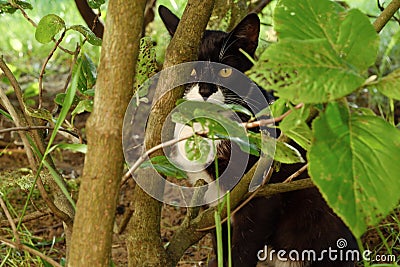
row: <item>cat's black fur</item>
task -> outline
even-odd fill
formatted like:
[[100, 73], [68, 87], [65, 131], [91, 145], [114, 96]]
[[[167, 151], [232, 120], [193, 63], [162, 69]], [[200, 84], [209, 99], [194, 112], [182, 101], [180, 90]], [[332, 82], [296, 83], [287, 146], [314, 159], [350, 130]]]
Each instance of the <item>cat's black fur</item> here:
[[[328, 248], [337, 249], [336, 243], [339, 238], [344, 238], [347, 242], [346, 250], [357, 250], [357, 243], [349, 230], [332, 210], [328, 206], [316, 188], [310, 188], [276, 195], [270, 198], [257, 198], [252, 200], [235, 214], [232, 221], [232, 256], [233, 266], [237, 267], [256, 266], [257, 262], [257, 252], [267, 246], [277, 251], [282, 249], [288, 252], [292, 250], [300, 251], [313, 249], [317, 254]], [[223, 63], [244, 72], [250, 69], [252, 65], [251, 61], [240, 52], [239, 47], [253, 57], [258, 44], [260, 22], [256, 14], [249, 14], [229, 33], [218, 31], [206, 31], [203, 37], [198, 58], [199, 60]], [[342, 267], [354, 266], [354, 262], [334, 261], [325, 260], [312, 262], [291, 262], [292, 266], [287, 262], [269, 262], [270, 266], [279, 267], [283, 266]], [[166, 8], [160, 5], [159, 13], [170, 34], [174, 34], [180, 20]], [[300, 168], [302, 164], [286, 165], [282, 164], [279, 172], [275, 172], [270, 179], [271, 183], [281, 182]], [[199, 92], [205, 100], [219, 89], [215, 86], [201, 83]], [[304, 158], [306, 152], [296, 145], [292, 144], [302, 153]], [[224, 261], [226, 265], [227, 251], [224, 247]], [[308, 177], [307, 171], [298, 178]], [[215, 261], [211, 261], [209, 266], [217, 266]], [[226, 231], [223, 237], [226, 241]], [[207, 172], [214, 171], [207, 168]], [[254, 164], [253, 159], [249, 165]], [[226, 90], [223, 94], [229, 94]], [[268, 98], [268, 94], [263, 94]]]

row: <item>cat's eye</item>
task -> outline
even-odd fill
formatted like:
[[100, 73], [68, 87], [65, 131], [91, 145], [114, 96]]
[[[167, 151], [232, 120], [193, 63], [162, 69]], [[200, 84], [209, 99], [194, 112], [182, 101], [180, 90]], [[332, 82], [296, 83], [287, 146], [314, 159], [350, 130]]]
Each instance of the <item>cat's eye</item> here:
[[223, 77], [224, 78], [230, 77], [232, 73], [232, 68], [222, 68], [219, 72], [219, 76]]
[[191, 77], [195, 77], [197, 74], [196, 70], [194, 69], [193, 69], [190, 75]]

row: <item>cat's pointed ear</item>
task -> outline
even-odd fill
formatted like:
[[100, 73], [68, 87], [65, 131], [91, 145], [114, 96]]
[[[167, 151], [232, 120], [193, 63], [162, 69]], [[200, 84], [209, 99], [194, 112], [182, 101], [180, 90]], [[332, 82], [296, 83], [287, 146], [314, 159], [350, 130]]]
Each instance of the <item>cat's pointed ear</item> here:
[[170, 35], [173, 36], [176, 30], [179, 23], [180, 19], [174, 14], [166, 7], [162, 5], [160, 5], [158, 11], [160, 16]]
[[250, 55], [253, 56], [258, 45], [258, 41], [260, 28], [260, 21], [256, 13], [251, 13], [244, 18], [231, 32], [230, 35], [233, 39], [237, 41], [239, 46]]

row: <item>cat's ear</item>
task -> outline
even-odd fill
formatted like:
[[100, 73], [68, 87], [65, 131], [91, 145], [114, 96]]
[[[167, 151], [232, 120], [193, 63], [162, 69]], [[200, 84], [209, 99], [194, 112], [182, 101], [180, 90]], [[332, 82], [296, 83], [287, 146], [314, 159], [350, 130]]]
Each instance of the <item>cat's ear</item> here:
[[160, 16], [170, 35], [173, 36], [176, 30], [179, 23], [180, 19], [174, 14], [166, 7], [162, 5], [160, 5], [158, 11]]
[[260, 21], [256, 13], [251, 13], [244, 18], [235, 28], [231, 31], [230, 36], [237, 44], [241, 48], [245, 51], [250, 55], [253, 56], [258, 45], [258, 41], [260, 28]]

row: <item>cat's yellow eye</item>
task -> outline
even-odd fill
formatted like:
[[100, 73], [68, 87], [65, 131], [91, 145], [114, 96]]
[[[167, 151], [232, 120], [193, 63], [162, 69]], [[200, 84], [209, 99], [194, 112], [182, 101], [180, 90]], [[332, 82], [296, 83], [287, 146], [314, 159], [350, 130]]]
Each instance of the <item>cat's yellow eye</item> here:
[[190, 75], [191, 77], [195, 77], [197, 73], [195, 69], [193, 69]]
[[219, 72], [219, 76], [223, 77], [224, 78], [230, 77], [232, 73], [232, 68], [222, 68]]

